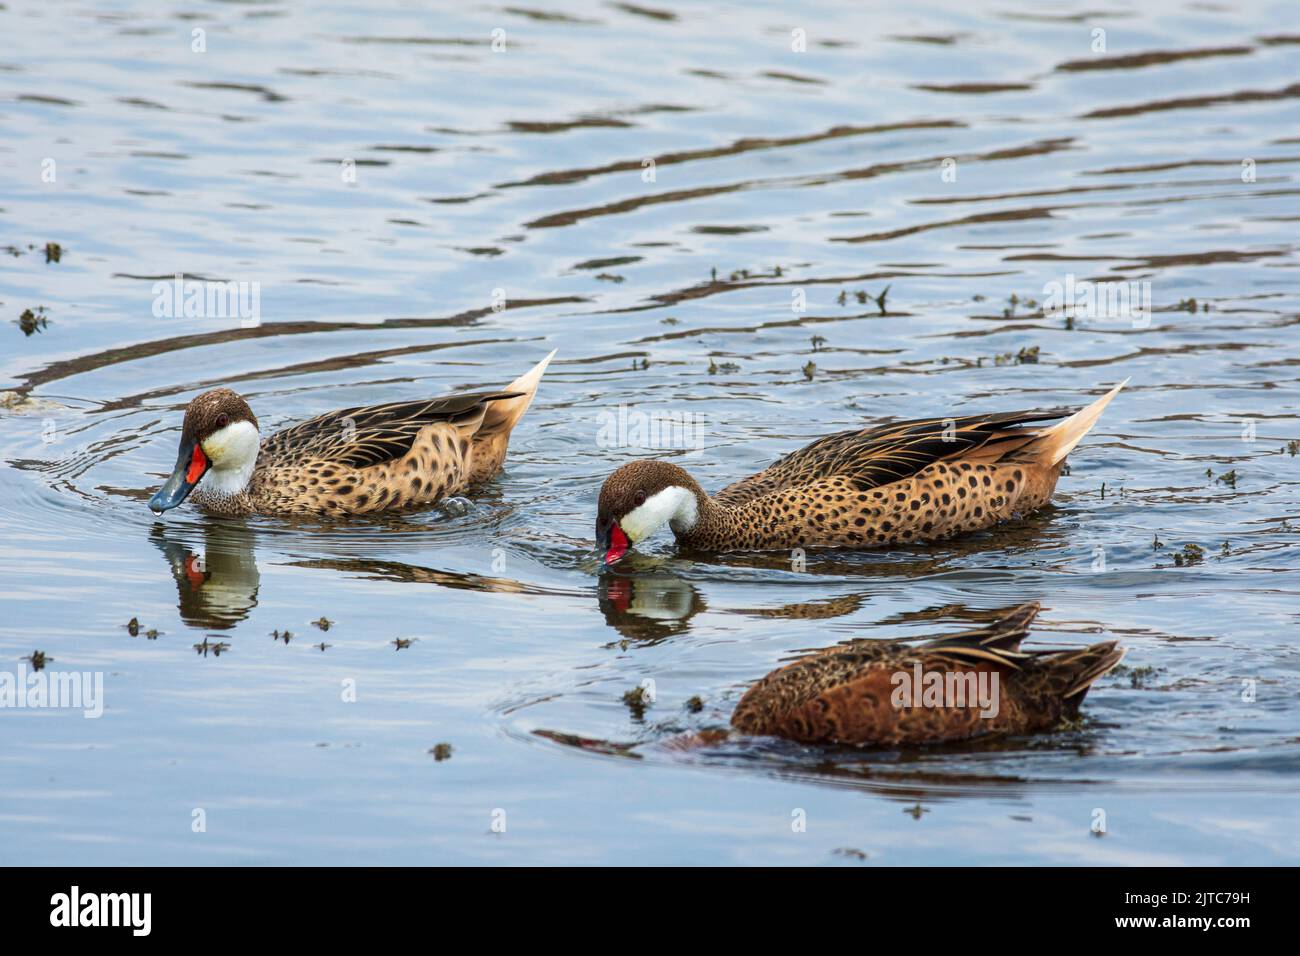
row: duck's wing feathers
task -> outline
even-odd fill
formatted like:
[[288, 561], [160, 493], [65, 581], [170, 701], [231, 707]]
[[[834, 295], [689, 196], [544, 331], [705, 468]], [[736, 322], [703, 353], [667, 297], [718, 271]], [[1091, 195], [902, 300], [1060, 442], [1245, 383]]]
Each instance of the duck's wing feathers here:
[[720, 503], [733, 506], [758, 496], [835, 477], [846, 477], [862, 491], [910, 477], [934, 462], [978, 454], [994, 461], [1038, 436], [1039, 430], [1020, 428], [1026, 424], [1060, 419], [1072, 413], [1068, 408], [948, 418], [933, 418], [890, 423], [866, 429], [846, 431], [826, 436], [781, 459], [763, 471], [728, 486], [715, 496]]
[[401, 458], [410, 450], [421, 430], [430, 425], [443, 423], [472, 428], [481, 422], [490, 402], [518, 397], [519, 392], [499, 391], [458, 394], [436, 399], [343, 409], [325, 414], [273, 434], [262, 445], [260, 456], [264, 464], [299, 462], [309, 460], [335, 462], [353, 468], [362, 468]]
[[1020, 646], [1040, 608], [1039, 602], [1028, 602], [1009, 610], [985, 626], [944, 635], [918, 644], [897, 640], [855, 639], [826, 648], [805, 652], [784, 667], [772, 672], [760, 682], [770, 687], [777, 687], [790, 698], [805, 699], [859, 676], [870, 669], [883, 666], [891, 670], [910, 667], [915, 662], [933, 662], [977, 664], [982, 661], [1016, 670], [1029, 655], [1020, 651]]

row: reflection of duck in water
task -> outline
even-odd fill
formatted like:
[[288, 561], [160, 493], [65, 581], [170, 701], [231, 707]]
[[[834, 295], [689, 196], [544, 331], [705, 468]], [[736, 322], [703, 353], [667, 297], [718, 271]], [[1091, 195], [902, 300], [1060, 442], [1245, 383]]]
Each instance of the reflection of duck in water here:
[[1113, 640], [1074, 650], [1020, 651], [1020, 645], [1040, 607], [1036, 602], [1015, 609], [985, 627], [938, 637], [919, 645], [902, 642], [859, 639], [811, 653], [767, 675], [745, 693], [732, 716], [731, 726], [742, 733], [783, 737], [807, 744], [912, 745], [946, 742], [993, 734], [1022, 734], [1046, 731], [1078, 715], [1079, 707], [1091, 684], [1118, 664], [1124, 653]]
[[245, 620], [256, 605], [260, 578], [254, 554], [254, 541], [252, 531], [241, 523], [209, 523], [204, 530], [204, 550], [199, 554], [178, 538], [170, 538], [162, 523], [156, 523], [150, 533], [151, 539], [166, 556], [177, 585], [179, 615], [188, 626], [201, 629], [228, 629]]
[[707, 607], [697, 588], [686, 581], [670, 574], [643, 574], [634, 576], [603, 575], [598, 585], [598, 603], [607, 623], [626, 639], [653, 643], [687, 631], [692, 617]]
[[[647, 643], [653, 643], [688, 631], [692, 617], [710, 608], [701, 592], [690, 582], [667, 571], [655, 571], [649, 573], [625, 574], [603, 573], [597, 586], [598, 604], [607, 624], [617, 630], [624, 639]], [[735, 614], [767, 619], [824, 620], [855, 613], [869, 597], [865, 592], [838, 595], [768, 607], [712, 607], [713, 612]]]
[[1048, 503], [1066, 459], [1123, 385], [1049, 428], [1032, 424], [1066, 416], [1064, 411], [1033, 411], [899, 422], [826, 436], [710, 497], [681, 467], [661, 460], [638, 460], [622, 466], [607, 479], [600, 491], [596, 533], [607, 564], [619, 560], [631, 546], [668, 524], [681, 545], [700, 550], [787, 550], [799, 547], [880, 548], [944, 539], [959, 533], [984, 529]]
[[328, 413], [260, 440], [257, 418], [238, 394], [224, 387], [206, 392], [191, 400], [185, 415], [176, 469], [161, 489], [150, 499], [150, 509], [159, 514], [182, 503], [189, 495], [202, 510], [215, 514], [290, 513], [359, 514], [431, 505], [495, 474], [502, 467], [511, 432], [529, 406], [552, 354], [502, 391], [458, 394], [438, 399], [345, 409]]

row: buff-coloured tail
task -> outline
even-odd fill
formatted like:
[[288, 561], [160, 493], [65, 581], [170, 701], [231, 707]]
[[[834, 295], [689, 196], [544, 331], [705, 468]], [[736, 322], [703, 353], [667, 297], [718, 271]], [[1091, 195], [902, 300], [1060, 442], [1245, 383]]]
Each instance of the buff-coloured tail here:
[[486, 413], [480, 432], [489, 434], [504, 433], [508, 435], [527, 410], [534, 397], [539, 383], [549, 363], [556, 353], [555, 349], [528, 372], [518, 378], [501, 391], [517, 394], [512, 397], [491, 402]]
[[1055, 425], [1042, 431], [1030, 446], [1035, 457], [1045, 465], [1054, 466], [1063, 461], [1079, 442], [1093, 427], [1107, 406], [1127, 383], [1128, 378], [1096, 401]]

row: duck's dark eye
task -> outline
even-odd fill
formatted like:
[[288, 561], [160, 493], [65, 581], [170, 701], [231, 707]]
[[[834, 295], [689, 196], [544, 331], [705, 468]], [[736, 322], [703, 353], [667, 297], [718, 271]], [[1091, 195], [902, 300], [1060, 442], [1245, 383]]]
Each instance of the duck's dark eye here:
[[638, 490], [634, 496], [635, 505], [639, 507], [641, 505], [645, 503], [647, 497], [645, 492], [642, 490]]
[[222, 413], [216, 417], [216, 428], [219, 429], [226, 427], [230, 421], [228, 414]]

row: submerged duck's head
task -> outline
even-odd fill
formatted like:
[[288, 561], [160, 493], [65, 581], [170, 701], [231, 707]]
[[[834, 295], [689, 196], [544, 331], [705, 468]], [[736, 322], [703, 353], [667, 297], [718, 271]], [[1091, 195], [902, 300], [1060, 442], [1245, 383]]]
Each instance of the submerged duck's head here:
[[605, 566], [614, 563], [632, 546], [668, 524], [675, 532], [690, 530], [698, 519], [700, 501], [704, 496], [697, 483], [681, 467], [659, 460], [638, 460], [624, 465], [611, 474], [602, 487], [599, 498], [596, 532], [597, 543], [603, 554]]
[[257, 458], [259, 439], [257, 419], [244, 399], [230, 389], [218, 388], [199, 395], [189, 402], [184, 419], [176, 467], [169, 479], [150, 499], [149, 506], [156, 515], [180, 505], [210, 470], [225, 490], [235, 494], [246, 486]]

